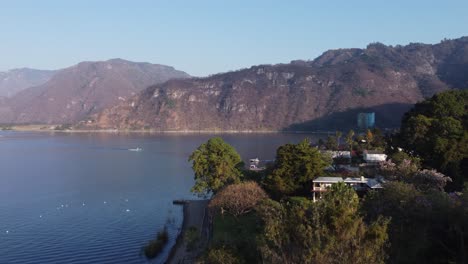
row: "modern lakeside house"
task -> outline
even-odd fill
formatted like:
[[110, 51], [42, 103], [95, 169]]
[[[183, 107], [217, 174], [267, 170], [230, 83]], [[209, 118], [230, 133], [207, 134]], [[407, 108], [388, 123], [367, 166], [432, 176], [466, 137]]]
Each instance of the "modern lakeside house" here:
[[324, 193], [334, 184], [341, 182], [343, 182], [348, 185], [353, 187], [355, 191], [359, 194], [360, 193], [364, 193], [370, 190], [377, 189], [382, 189], [382, 181], [372, 178], [367, 178], [363, 177], [357, 178], [347, 178], [343, 179], [342, 177], [319, 177], [313, 181], [313, 185], [312, 189], [313, 195], [313, 199], [314, 203], [317, 199], [321, 199], [323, 194]]

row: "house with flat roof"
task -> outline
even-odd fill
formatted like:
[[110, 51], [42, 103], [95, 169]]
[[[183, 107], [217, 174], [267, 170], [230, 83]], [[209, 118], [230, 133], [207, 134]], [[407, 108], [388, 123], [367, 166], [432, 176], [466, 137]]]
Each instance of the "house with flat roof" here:
[[312, 194], [313, 192], [313, 201], [315, 201], [322, 198], [324, 193], [329, 190], [327, 189], [338, 182], [343, 182], [349, 186], [352, 186], [356, 192], [361, 193], [366, 192], [373, 189], [382, 189], [382, 182], [377, 179], [370, 178], [366, 178], [362, 176], [358, 178], [353, 178], [349, 177], [344, 179], [341, 177], [319, 177], [313, 181]]
[[365, 150], [363, 154], [363, 159], [368, 163], [376, 163], [381, 162], [386, 160], [387, 156], [386, 154], [385, 154], [381, 151]]

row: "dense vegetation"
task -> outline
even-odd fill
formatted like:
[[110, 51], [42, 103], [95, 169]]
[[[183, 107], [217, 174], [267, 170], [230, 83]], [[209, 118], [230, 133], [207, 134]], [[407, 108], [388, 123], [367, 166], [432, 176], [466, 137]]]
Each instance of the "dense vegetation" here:
[[438, 94], [427, 100], [415, 105], [415, 107], [404, 116], [401, 127], [401, 131], [397, 139], [401, 146], [412, 154], [421, 158], [423, 165], [429, 167], [434, 168], [448, 175], [453, 179], [453, 183], [449, 186], [451, 190], [462, 190], [464, 181], [468, 180], [468, 90], [460, 90], [458, 91], [451, 91]]
[[[207, 187], [192, 189], [206, 195], [207, 188], [213, 195], [210, 205], [213, 221], [213, 231], [209, 247], [204, 255], [200, 257], [200, 263], [468, 263], [468, 189], [451, 193], [451, 189], [462, 189], [467, 150], [466, 105], [467, 93], [451, 91], [434, 97], [418, 105], [408, 113], [402, 123], [401, 134], [385, 136], [377, 129], [361, 134], [350, 131], [343, 140], [340, 132], [313, 148], [308, 140], [295, 144], [287, 144], [278, 148], [275, 162], [263, 172], [254, 172], [242, 170], [239, 156], [233, 148], [218, 138], [212, 140], [218, 147], [211, 152], [204, 143], [191, 157], [194, 169], [205, 168], [195, 173], [196, 184]], [[360, 199], [352, 187], [342, 183], [332, 185], [319, 201], [311, 202], [311, 180], [328, 174], [324, 169], [329, 167], [332, 160], [321, 152], [319, 148], [349, 150], [355, 155], [367, 149], [386, 150], [389, 159], [376, 165], [377, 174], [385, 179], [384, 189], [369, 192]], [[217, 162], [210, 165], [204, 157], [209, 157]], [[226, 173], [233, 175], [226, 180]], [[209, 172], [206, 176], [203, 171]]]
[[355, 263], [384, 263], [386, 256], [384, 251], [387, 240], [387, 231], [388, 219], [380, 218], [370, 224], [365, 223], [362, 216], [358, 213], [359, 207], [358, 197], [353, 189], [343, 183], [339, 183], [332, 186], [323, 199], [315, 203], [307, 199], [293, 199], [281, 202], [270, 200], [266, 201], [257, 209], [264, 224], [263, 231], [259, 238], [259, 244], [262, 260], [267, 263], [347, 263], [351, 260]]

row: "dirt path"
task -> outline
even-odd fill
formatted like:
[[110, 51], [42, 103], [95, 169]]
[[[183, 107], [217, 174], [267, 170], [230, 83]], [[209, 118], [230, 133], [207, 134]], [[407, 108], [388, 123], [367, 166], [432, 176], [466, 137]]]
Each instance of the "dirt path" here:
[[188, 252], [186, 243], [183, 238], [183, 235], [188, 228], [193, 226], [197, 228], [200, 233], [201, 239], [200, 244], [204, 244], [204, 241], [207, 241], [207, 237], [208, 233], [206, 229], [207, 225], [206, 221], [208, 221], [205, 216], [208, 203], [208, 200], [189, 200], [183, 205], [184, 217], [182, 229], [177, 240], [176, 244], [174, 246], [166, 263], [171, 264], [178, 264], [193, 263], [196, 257], [201, 251], [203, 249], [203, 245], [199, 248]]

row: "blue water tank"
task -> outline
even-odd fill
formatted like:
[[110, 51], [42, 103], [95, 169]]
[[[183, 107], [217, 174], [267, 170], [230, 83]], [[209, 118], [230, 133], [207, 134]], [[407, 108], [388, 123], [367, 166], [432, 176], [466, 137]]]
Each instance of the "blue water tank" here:
[[357, 119], [357, 124], [359, 129], [364, 129], [362, 130], [370, 129], [375, 127], [375, 112], [370, 112], [366, 113], [359, 113]]

